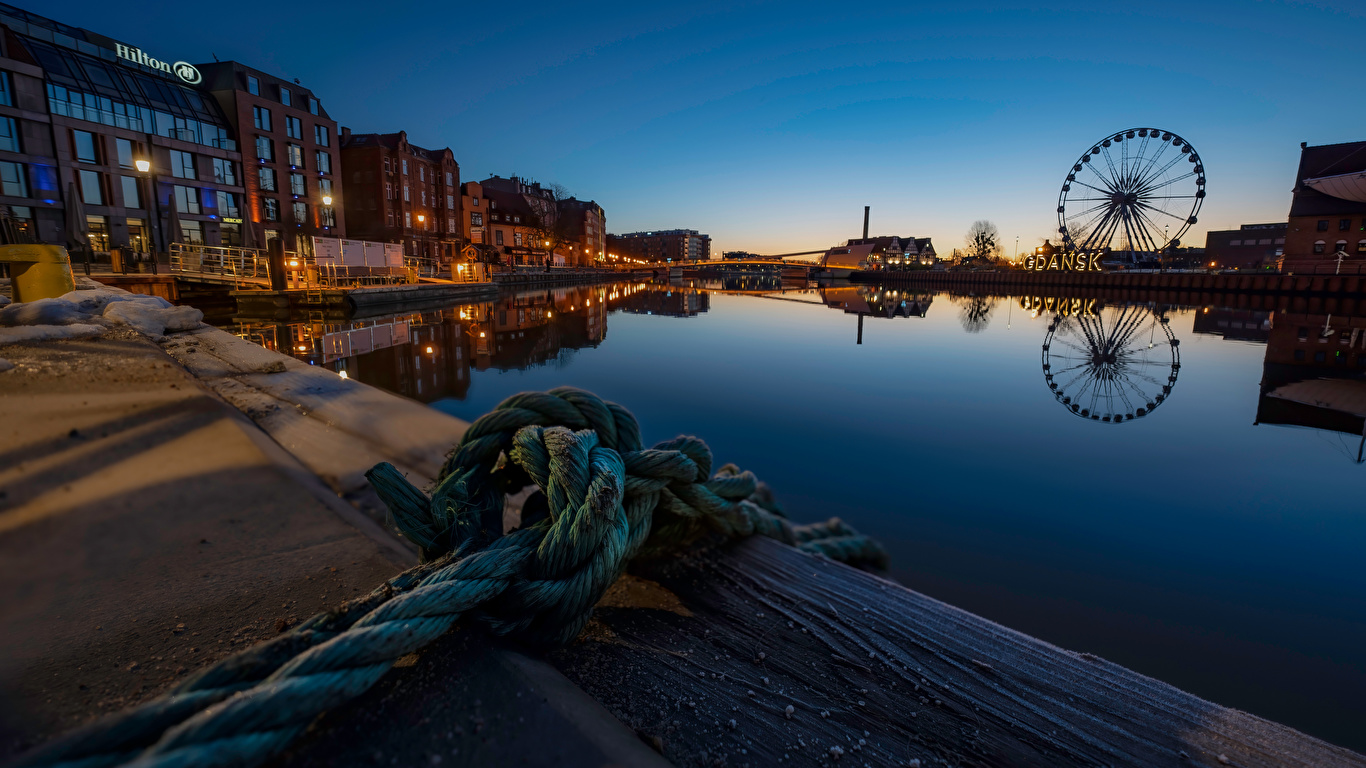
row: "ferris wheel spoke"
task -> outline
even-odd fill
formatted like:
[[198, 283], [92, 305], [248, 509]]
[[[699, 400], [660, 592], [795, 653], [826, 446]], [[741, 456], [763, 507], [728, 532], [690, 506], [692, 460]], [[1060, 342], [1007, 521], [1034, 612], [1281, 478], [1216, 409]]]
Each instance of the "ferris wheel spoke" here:
[[1065, 220], [1069, 221], [1074, 219], [1079, 218], [1103, 209], [1109, 207], [1110, 203], [1108, 200], [1098, 205], [1068, 217]]
[[[1155, 252], [1159, 250], [1159, 246], [1156, 243], [1157, 232], [1162, 231], [1155, 222], [1145, 214], [1141, 208], [1136, 208], [1135, 212], [1147, 226], [1151, 228], [1150, 230], [1145, 230], [1145, 234], [1147, 234]], [[1163, 237], [1164, 246], [1167, 240], [1167, 236], [1164, 232]]]
[[1109, 148], [1102, 146], [1101, 153], [1105, 158], [1108, 167], [1110, 171], [1111, 177], [1116, 187], [1121, 187], [1123, 183], [1120, 173], [1117, 169], [1110, 154]]
[[1114, 215], [1114, 210], [1113, 206], [1105, 206], [1104, 210], [1095, 216], [1082, 227], [1083, 241], [1077, 244], [1082, 250], [1089, 248], [1094, 240], [1104, 228], [1109, 219]]
[[1138, 180], [1138, 186], [1142, 187], [1148, 185], [1161, 176], [1168, 170], [1185, 157], [1183, 153], [1178, 152], [1174, 157], [1158, 169], [1147, 173]]
[[1162, 209], [1140, 201], [1136, 204], [1138, 206], [1175, 219], [1184, 223], [1186, 218], [1170, 213]]
[[1108, 197], [1114, 194], [1115, 189], [1101, 189], [1081, 181], [1074, 181], [1070, 183], [1075, 183], [1107, 196], [1106, 200], [1111, 198]]
[[1149, 137], [1146, 136], [1142, 138], [1137, 151], [1133, 157], [1133, 162], [1127, 173], [1126, 182], [1131, 185], [1136, 180], [1139, 168], [1146, 153], [1149, 141]]
[[1147, 164], [1135, 175], [1134, 180], [1136, 185], [1149, 176], [1149, 172], [1153, 169], [1166, 152], [1168, 146], [1165, 142], [1161, 142], [1149, 159]]
[[1185, 179], [1197, 176], [1193, 170], [1183, 175], [1171, 178], [1159, 184], [1149, 186], [1145, 186], [1136, 192], [1141, 196], [1174, 184]]

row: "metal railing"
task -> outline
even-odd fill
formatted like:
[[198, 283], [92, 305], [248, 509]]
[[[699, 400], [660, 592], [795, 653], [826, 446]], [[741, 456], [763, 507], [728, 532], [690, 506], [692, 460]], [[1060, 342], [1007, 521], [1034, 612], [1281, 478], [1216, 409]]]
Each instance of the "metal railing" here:
[[222, 246], [210, 246], [182, 243], [172, 243], [170, 247], [170, 269], [172, 273], [205, 275], [230, 280], [236, 284], [244, 282], [269, 285], [269, 260], [264, 250]]

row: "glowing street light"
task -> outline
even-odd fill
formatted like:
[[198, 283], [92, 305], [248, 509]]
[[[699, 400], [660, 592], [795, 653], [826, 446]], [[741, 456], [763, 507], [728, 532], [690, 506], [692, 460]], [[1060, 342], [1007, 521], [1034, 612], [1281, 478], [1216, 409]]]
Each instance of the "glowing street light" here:
[[135, 165], [138, 171], [142, 173], [146, 173], [150, 171], [151, 164], [149, 160], [143, 159], [139, 159], [135, 161]]
[[329, 206], [333, 204], [333, 199], [331, 195], [323, 195], [322, 201], [324, 204]]

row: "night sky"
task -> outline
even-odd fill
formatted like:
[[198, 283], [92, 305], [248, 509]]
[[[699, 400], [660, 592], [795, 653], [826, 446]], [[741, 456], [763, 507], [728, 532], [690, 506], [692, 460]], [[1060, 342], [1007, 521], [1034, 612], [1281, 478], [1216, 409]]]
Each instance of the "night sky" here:
[[1075, 158], [1105, 135], [1130, 127], [1158, 127], [1181, 134], [1199, 151], [1207, 167], [1209, 199], [1186, 244], [1203, 245], [1203, 231], [1286, 218], [1301, 140], [1316, 144], [1366, 139], [1365, 55], [1359, 42], [1366, 6], [1358, 2], [1095, 3], [1048, 11], [1028, 4], [912, 3], [550, 3], [180, 3], [169, 6], [69, 0], [16, 5], [134, 44], [163, 60], [234, 60], [299, 81], [316, 92], [333, 118], [356, 132], [406, 131], [419, 146], [452, 148], [466, 180], [513, 174], [565, 185], [571, 193], [603, 204], [611, 232], [680, 227], [709, 232], [716, 247], [769, 253], [824, 248], [860, 232], [863, 205], [873, 205], [872, 233], [932, 236], [941, 255], [960, 245], [972, 220], [986, 218], [998, 224], [1008, 250], [1031, 245], [1055, 231], [1057, 190]]

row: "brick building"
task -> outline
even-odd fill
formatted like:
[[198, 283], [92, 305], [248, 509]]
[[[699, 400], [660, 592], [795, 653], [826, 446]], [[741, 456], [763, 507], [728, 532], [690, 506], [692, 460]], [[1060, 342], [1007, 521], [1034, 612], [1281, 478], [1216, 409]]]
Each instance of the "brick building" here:
[[607, 252], [621, 258], [632, 258], [651, 262], [676, 261], [699, 261], [710, 260], [710, 236], [694, 230], [676, 229], [631, 233], [607, 236]]
[[587, 266], [606, 261], [607, 241], [604, 209], [594, 201], [582, 201], [572, 197], [559, 202], [559, 215], [565, 219], [566, 234], [571, 240], [567, 263], [576, 266]]
[[201, 65], [205, 89], [211, 93], [234, 127], [245, 168], [239, 183], [245, 188], [245, 201], [240, 218], [253, 222], [262, 247], [271, 239], [283, 237], [286, 249], [308, 252], [312, 236], [337, 237], [345, 233], [342, 189], [336, 146], [337, 125], [322, 107], [316, 96], [296, 81], [281, 79], [233, 61]]
[[1301, 143], [1301, 154], [1285, 238], [1283, 270], [1288, 271], [1332, 271], [1336, 266], [1335, 252], [1343, 251], [1346, 255], [1343, 266], [1354, 271], [1366, 260], [1366, 141], [1310, 147]]
[[[543, 187], [539, 183], [515, 176], [505, 178], [495, 175], [481, 182], [467, 182], [461, 189], [462, 225], [472, 246], [497, 253], [503, 263], [515, 265], [543, 265], [548, 255], [557, 266], [588, 266], [606, 258], [605, 212], [595, 201], [582, 201], [572, 197], [561, 198], [558, 191]], [[544, 239], [548, 230], [552, 230], [550, 246]]]
[[345, 201], [349, 237], [380, 242], [403, 243], [405, 255], [433, 260], [447, 266], [461, 259], [462, 237], [459, 167], [450, 148], [431, 150], [409, 143], [406, 132], [358, 134], [343, 128], [340, 145], [342, 172], [348, 183], [348, 195]]
[[1274, 266], [1283, 254], [1286, 240], [1287, 225], [1283, 223], [1245, 224], [1236, 230], [1211, 231], [1207, 233], [1204, 254], [1203, 266], [1222, 269], [1251, 269]]

